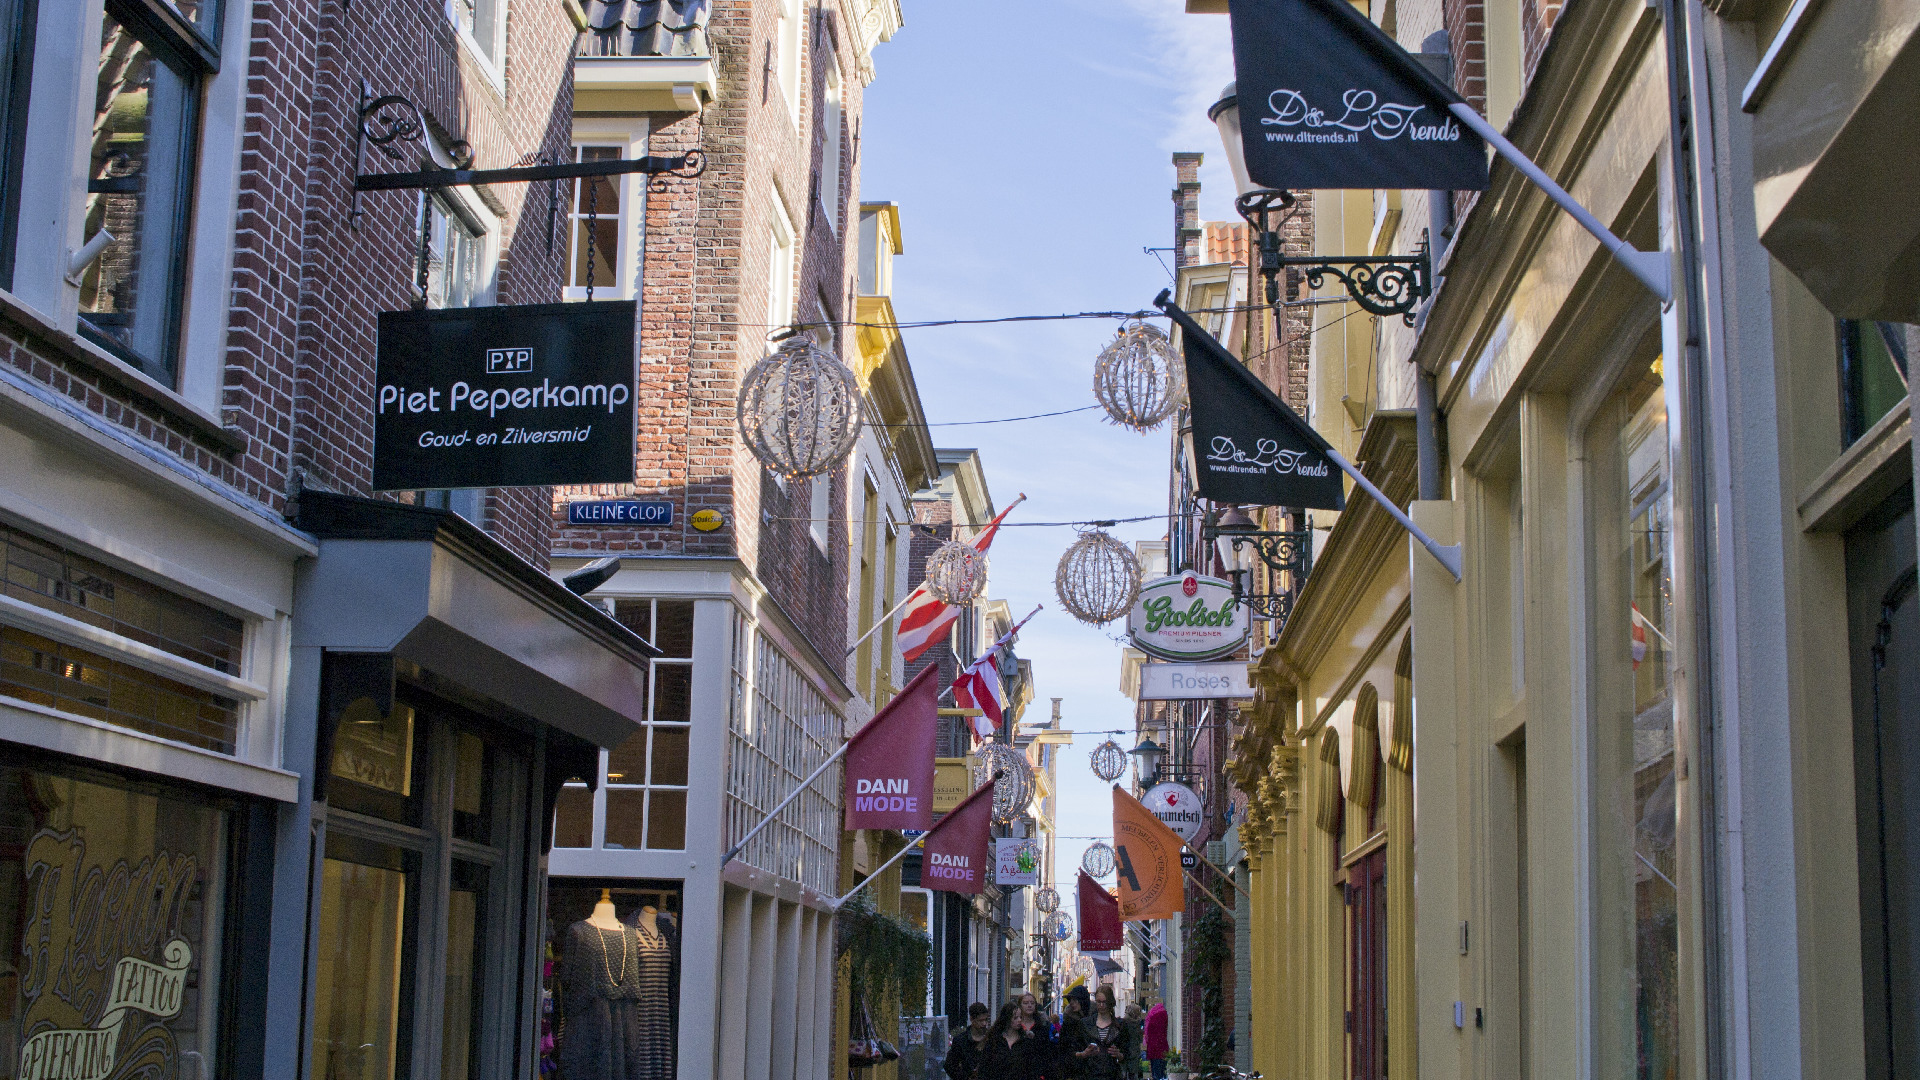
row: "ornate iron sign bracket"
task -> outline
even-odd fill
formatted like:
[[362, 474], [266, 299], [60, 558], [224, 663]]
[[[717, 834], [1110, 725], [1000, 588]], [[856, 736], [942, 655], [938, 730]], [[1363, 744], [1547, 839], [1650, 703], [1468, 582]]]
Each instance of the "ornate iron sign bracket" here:
[[349, 223], [356, 228], [362, 215], [361, 194], [369, 191], [424, 190], [488, 184], [549, 181], [549, 247], [561, 180], [641, 173], [650, 176], [649, 191], [666, 191], [668, 176], [691, 178], [704, 173], [705, 154], [696, 148], [677, 155], [587, 162], [551, 163], [492, 169], [473, 169], [473, 150], [465, 141], [455, 141], [446, 148], [454, 167], [407, 172], [367, 173], [366, 168], [369, 146], [392, 161], [423, 157], [423, 147], [408, 151], [402, 144], [423, 144], [427, 126], [423, 112], [409, 99], [400, 95], [374, 96], [369, 83], [364, 82], [357, 114], [355, 149], [355, 175]]
[[[1280, 275], [1287, 267], [1300, 267], [1310, 288], [1320, 289], [1328, 274], [1340, 280], [1350, 298], [1364, 310], [1379, 317], [1402, 316], [1409, 326], [1414, 325], [1416, 308], [1432, 293], [1431, 259], [1425, 238], [1413, 256], [1358, 257], [1282, 256], [1280, 229], [1294, 214], [1295, 199], [1288, 192], [1258, 188], [1236, 198], [1236, 209], [1255, 231], [1259, 257], [1258, 270], [1264, 280], [1267, 304], [1274, 307], [1280, 303]], [[1295, 298], [1289, 281], [1288, 300]]]

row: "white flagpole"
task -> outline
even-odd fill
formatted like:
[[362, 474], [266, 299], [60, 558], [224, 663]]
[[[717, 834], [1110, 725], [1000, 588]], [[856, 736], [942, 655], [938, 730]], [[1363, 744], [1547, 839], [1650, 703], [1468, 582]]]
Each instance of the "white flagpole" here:
[[[1450, 106], [1450, 112], [1463, 124], [1480, 136], [1521, 173], [1600, 241], [1602, 246], [1666, 305], [1672, 302], [1671, 269], [1668, 254], [1660, 251], [1641, 252], [1614, 234], [1467, 103], [1457, 102]], [[1455, 568], [1456, 581], [1460, 575]]]
[[1326, 456], [1353, 479], [1357, 486], [1372, 498], [1419, 541], [1422, 545], [1452, 576], [1458, 584], [1462, 579], [1462, 558], [1460, 545], [1441, 545], [1418, 527], [1404, 511], [1363, 475], [1360, 470], [1335, 449], [1327, 447]]
[[910, 851], [922, 843], [931, 830], [906, 844], [880, 867], [870, 874], [846, 894], [832, 901], [832, 909], [837, 912], [848, 900], [877, 879]]
[[844, 755], [852, 740], [850, 737], [775, 807], [770, 811], [724, 855], [721, 864], [723, 868], [736, 857], [752, 838], [778, 817], [781, 812], [806, 790], [836, 761]]

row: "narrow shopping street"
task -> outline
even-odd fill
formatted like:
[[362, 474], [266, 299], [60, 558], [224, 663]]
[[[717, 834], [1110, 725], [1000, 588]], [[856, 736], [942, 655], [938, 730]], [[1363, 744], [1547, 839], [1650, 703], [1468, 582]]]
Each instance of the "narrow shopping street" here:
[[0, 1080], [1920, 1080], [1920, 615], [1910, 359], [1920, 348], [1920, 187], [1903, 160], [1920, 94], [1920, 4], [1912, 0], [235, 0], [0, 0]]

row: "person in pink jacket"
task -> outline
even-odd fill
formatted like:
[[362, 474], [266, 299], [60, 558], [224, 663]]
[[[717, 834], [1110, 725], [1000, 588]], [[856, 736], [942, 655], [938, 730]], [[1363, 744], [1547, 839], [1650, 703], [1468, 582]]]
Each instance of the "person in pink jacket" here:
[[1144, 1023], [1143, 1048], [1149, 1064], [1152, 1080], [1164, 1080], [1167, 1076], [1167, 1060], [1169, 1049], [1167, 1034], [1168, 1014], [1162, 1002], [1156, 998], [1146, 1014]]

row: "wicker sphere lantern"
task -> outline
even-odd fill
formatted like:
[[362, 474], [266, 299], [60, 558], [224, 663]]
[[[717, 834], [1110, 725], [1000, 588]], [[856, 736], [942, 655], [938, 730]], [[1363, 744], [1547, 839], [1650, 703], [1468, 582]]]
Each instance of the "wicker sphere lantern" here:
[[1057, 595], [1068, 612], [1085, 624], [1101, 625], [1127, 614], [1139, 592], [1141, 572], [1137, 558], [1126, 544], [1103, 530], [1095, 529], [1080, 536], [1064, 553], [1057, 567], [1055, 582]]
[[1071, 938], [1074, 932], [1074, 926], [1072, 918], [1065, 912], [1057, 910], [1048, 914], [1042, 928], [1042, 932], [1057, 942], [1064, 942]]
[[1010, 822], [1025, 812], [1031, 802], [1035, 790], [1029, 765], [1025, 756], [1008, 744], [989, 742], [976, 751], [977, 761], [974, 772], [974, 781], [977, 786], [999, 776], [994, 788], [992, 813], [995, 821], [1002, 823]]
[[862, 423], [860, 390], [854, 373], [805, 333], [788, 338], [777, 351], [756, 363], [745, 375], [737, 401], [739, 435], [757, 459], [773, 472], [789, 480], [817, 476], [830, 471], [844, 459], [858, 437]]
[[1044, 914], [1050, 914], [1058, 909], [1060, 902], [1059, 894], [1052, 885], [1041, 886], [1035, 893], [1034, 900], [1036, 908]]
[[1112, 782], [1116, 780], [1125, 772], [1127, 761], [1127, 753], [1118, 743], [1108, 739], [1095, 748], [1090, 755], [1090, 763], [1093, 773], [1103, 781]]
[[1088, 875], [1097, 879], [1102, 878], [1114, 872], [1117, 864], [1114, 849], [1105, 842], [1097, 841], [1088, 846], [1082, 856], [1081, 867]]
[[935, 550], [926, 562], [924, 581], [929, 593], [934, 599], [947, 604], [966, 604], [978, 597], [984, 589], [987, 579], [988, 564], [986, 555], [971, 544], [959, 541], [947, 541]]
[[1185, 392], [1184, 368], [1164, 332], [1143, 322], [1131, 320], [1123, 324], [1096, 360], [1093, 387], [1095, 396], [1112, 422], [1142, 433], [1159, 426], [1179, 404]]

